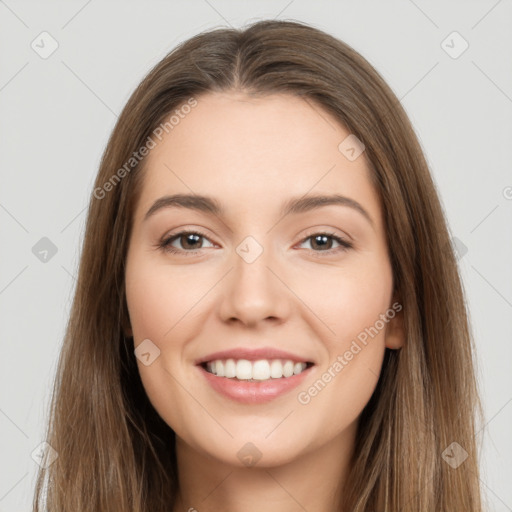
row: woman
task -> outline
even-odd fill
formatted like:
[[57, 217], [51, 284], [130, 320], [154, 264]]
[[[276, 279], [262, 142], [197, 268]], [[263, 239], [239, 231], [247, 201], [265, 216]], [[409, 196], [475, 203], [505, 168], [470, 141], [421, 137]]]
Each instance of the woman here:
[[221, 29], [197, 35], [166, 56], [144, 79], [124, 108], [106, 149], [91, 198], [76, 293], [58, 369], [47, 439], [59, 457], [40, 474], [33, 507], [38, 511], [46, 481], [48, 510], [100, 511], [265, 510], [474, 512], [481, 511], [474, 414], [480, 412], [472, 360], [472, 343], [462, 289], [446, 223], [428, 167], [407, 116], [389, 87], [365, 59], [344, 43], [312, 27], [296, 22], [262, 21], [242, 30]]

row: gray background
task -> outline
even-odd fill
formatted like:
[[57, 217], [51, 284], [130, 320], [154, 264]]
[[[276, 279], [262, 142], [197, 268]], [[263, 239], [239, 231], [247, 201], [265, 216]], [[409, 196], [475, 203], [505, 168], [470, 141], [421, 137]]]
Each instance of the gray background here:
[[[408, 112], [432, 169], [460, 257], [459, 261], [476, 339], [479, 381], [487, 418], [476, 436], [482, 443], [482, 485], [492, 511], [512, 511], [512, 403], [512, 157], [512, 2], [507, 0], [451, 1], [402, 0], [390, 1], [272, 1], [197, 0], [185, 2], [142, 1], [5, 1], [0, 1], [0, 62], [1, 156], [0, 221], [1, 230], [0, 301], [0, 512], [29, 511], [37, 465], [31, 455], [44, 439], [44, 422], [48, 407], [49, 385], [54, 373], [74, 289], [88, 198], [103, 150], [118, 114], [143, 75], [179, 42], [205, 29], [229, 25], [238, 27], [263, 17], [305, 21], [347, 42], [366, 57], [387, 80]], [[58, 250], [43, 262], [32, 250], [46, 236]], [[44, 59], [30, 46], [38, 44], [40, 52], [51, 47], [48, 36], [38, 36], [45, 30], [59, 43], [55, 53]], [[453, 58], [463, 48], [461, 39], [450, 35], [455, 30], [470, 44], [465, 52]]]

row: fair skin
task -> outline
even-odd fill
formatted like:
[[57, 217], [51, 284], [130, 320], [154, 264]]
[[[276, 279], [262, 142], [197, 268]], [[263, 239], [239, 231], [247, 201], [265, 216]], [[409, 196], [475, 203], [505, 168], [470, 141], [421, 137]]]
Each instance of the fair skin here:
[[[196, 98], [199, 104], [148, 154], [142, 191], [135, 212], [126, 265], [126, 295], [135, 347], [148, 338], [161, 352], [148, 367], [137, 359], [140, 375], [148, 397], [159, 414], [175, 432], [180, 485], [179, 499], [174, 511], [275, 512], [309, 511], [332, 512], [343, 500], [340, 485], [348, 472], [359, 416], [375, 390], [386, 347], [397, 350], [404, 344], [402, 313], [396, 315], [350, 359], [308, 403], [299, 402], [298, 395], [308, 391], [344, 355], [364, 329], [373, 325], [393, 305], [393, 280], [379, 198], [372, 185], [364, 153], [351, 162], [337, 147], [350, 133], [314, 103], [285, 94], [255, 98], [239, 92], [205, 94]], [[263, 347], [272, 346], [300, 355], [315, 363], [300, 386], [265, 403], [243, 404], [221, 395], [203, 379], [194, 361], [213, 352], [238, 347]], [[144, 221], [145, 214], [157, 199], [168, 194], [193, 194], [215, 197], [226, 211], [221, 215], [177, 207], [163, 207]], [[367, 212], [372, 221], [348, 205], [329, 205], [281, 217], [280, 208], [288, 199], [337, 193], [358, 202]], [[251, 264], [239, 255], [236, 248], [249, 235], [264, 249]], [[206, 236], [175, 238], [172, 244], [178, 255], [157, 248], [158, 242], [184, 230], [197, 229]], [[250, 441], [261, 454], [256, 464], [249, 467], [236, 453]], [[354, 247], [345, 249], [331, 237], [323, 240], [317, 236], [327, 232], [351, 242]]]

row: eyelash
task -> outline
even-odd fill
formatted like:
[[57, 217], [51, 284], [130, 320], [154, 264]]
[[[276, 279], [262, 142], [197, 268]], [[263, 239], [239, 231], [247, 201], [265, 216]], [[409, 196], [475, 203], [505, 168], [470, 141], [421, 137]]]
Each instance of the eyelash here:
[[[192, 251], [188, 251], [177, 249], [171, 246], [170, 243], [179, 238], [180, 236], [193, 234], [209, 240], [207, 236], [200, 231], [196, 230], [184, 230], [162, 240], [157, 244], [157, 248], [165, 252], [176, 254], [184, 254], [187, 256], [192, 256], [198, 254], [201, 250]], [[339, 247], [325, 251], [312, 251], [315, 253], [321, 253], [317, 255], [320, 257], [329, 256], [341, 251], [342, 252], [347, 250], [353, 248], [353, 244], [333, 233], [324, 232], [320, 232], [309, 235], [301, 240], [300, 244], [304, 243], [307, 240], [316, 236], [323, 235], [333, 239], [341, 245]]]

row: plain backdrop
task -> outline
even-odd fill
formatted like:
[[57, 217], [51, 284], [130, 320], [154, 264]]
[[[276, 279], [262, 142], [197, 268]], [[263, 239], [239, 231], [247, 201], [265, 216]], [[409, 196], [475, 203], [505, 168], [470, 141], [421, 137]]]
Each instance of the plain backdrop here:
[[[303, 21], [342, 39], [362, 54], [385, 77], [409, 114], [431, 167], [457, 249], [477, 346], [478, 374], [486, 418], [477, 435], [482, 444], [482, 485], [492, 512], [512, 511], [512, 251], [512, 4], [511, 0], [447, 1], [434, 0], [353, 1], [248, 1], [220, 0], [166, 1], [31, 1], [0, 0], [0, 154], [1, 162], [0, 213], [1, 238], [0, 293], [0, 512], [29, 512], [37, 466], [32, 456], [44, 440], [44, 429], [52, 381], [73, 295], [87, 205], [102, 152], [119, 113], [144, 74], [180, 42], [203, 30], [225, 26], [240, 27], [264, 17]], [[46, 262], [41, 259], [41, 246], [47, 249]]]

